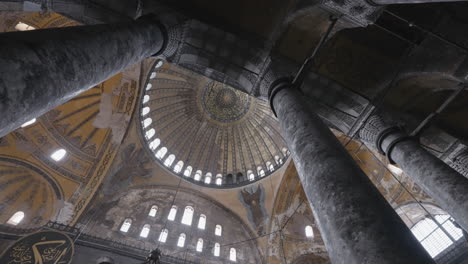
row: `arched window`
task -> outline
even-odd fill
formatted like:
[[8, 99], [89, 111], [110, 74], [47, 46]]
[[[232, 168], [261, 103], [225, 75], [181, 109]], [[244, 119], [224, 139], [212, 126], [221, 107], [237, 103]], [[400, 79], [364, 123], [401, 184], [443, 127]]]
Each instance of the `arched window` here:
[[155, 68], [159, 68], [163, 66], [164, 62], [163, 60], [158, 60], [158, 61], [155, 66]]
[[203, 239], [201, 238], [199, 238], [196, 245], [196, 251], [198, 252], [202, 252], [203, 248]]
[[221, 236], [222, 234], [222, 226], [220, 225], [216, 225], [215, 230], [215, 235], [217, 236]]
[[255, 176], [251, 170], [248, 170], [247, 173], [249, 181], [253, 181], [255, 178]]
[[150, 111], [150, 108], [148, 107], [144, 107], [142, 110], [142, 116], [143, 116], [147, 115]]
[[156, 139], [152, 141], [149, 145], [149, 146], [151, 150], [155, 150], [160, 144], [161, 142], [159, 138], [156, 138]]
[[211, 173], [207, 173], [205, 176], [205, 180], [204, 182], [205, 184], [209, 184], [211, 183], [212, 175]]
[[150, 231], [150, 226], [149, 224], [145, 224], [140, 233], [140, 237], [142, 237], [147, 238]]
[[152, 88], [152, 84], [150, 83], [148, 83], [146, 87], [146, 90], [150, 90]]
[[28, 121], [21, 125], [21, 128], [23, 128], [33, 124], [36, 122], [36, 118], [32, 118], [34, 119]]
[[191, 175], [192, 171], [192, 167], [191, 166], [187, 166], [187, 167], [184, 172], [184, 176], [189, 177]]
[[143, 99], [143, 104], [147, 103], [150, 99], [150, 96], [149, 95], [145, 95]]
[[192, 222], [194, 211], [193, 207], [189, 206], [186, 206], [184, 212], [181, 223], [190, 226]]
[[277, 155], [274, 157], [275, 159], [276, 164], [280, 165], [281, 163], [282, 165], [282, 159]]
[[315, 237], [314, 236], [313, 230], [311, 226], [310, 227], [309, 225], [305, 227], [305, 231], [306, 237], [311, 238]]
[[145, 134], [147, 139], [151, 139], [155, 134], [155, 131], [152, 127], [150, 130], [146, 131], [146, 132]]
[[161, 233], [160, 234], [158, 241], [164, 243], [166, 242], [168, 235], [168, 229], [163, 229]]
[[219, 243], [215, 243], [214, 249], [214, 253], [213, 251], [214, 256], [219, 257], [220, 255], [220, 245]]
[[173, 221], [174, 221], [175, 218], [177, 213], [177, 206], [173, 205], [171, 209], [168, 216], [168, 220]]
[[201, 214], [199, 220], [198, 225], [198, 229], [200, 229], [204, 230], [206, 225], [206, 216], [203, 214]]
[[174, 171], [175, 173], [179, 173], [182, 169], [184, 164], [183, 161], [180, 160], [174, 167]]
[[[433, 258], [453, 244], [455, 241], [448, 237], [442, 229], [430, 218], [425, 218], [412, 227], [411, 230], [412, 232], [418, 240]], [[456, 227], [450, 219], [450, 215], [437, 215], [433, 218], [454, 238], [452, 239], [458, 240], [463, 237], [462, 230]]]
[[266, 166], [269, 171], [272, 172], [274, 171], [274, 166], [269, 160], [267, 163], [266, 161]]
[[128, 232], [129, 228], [131, 227], [132, 221], [130, 218], [126, 218], [128, 219], [125, 219], [120, 229], [120, 231], [125, 232], [125, 233]]
[[166, 154], [167, 152], [167, 148], [165, 147], [163, 147], [157, 151], [155, 155], [156, 157], [157, 158], [161, 160]]
[[230, 258], [229, 256], [230, 261], [236, 262], [237, 260], [236, 250], [235, 248], [231, 248], [230, 251]]
[[164, 163], [165, 166], [170, 167], [174, 161], [175, 160], [175, 156], [176, 155], [173, 154], [169, 155], [166, 159]]
[[52, 156], [50, 156], [53, 160], [58, 161], [62, 160], [65, 157], [67, 153], [68, 152], [64, 149], [59, 149], [57, 150], [50, 155]]
[[185, 243], [185, 241], [186, 235], [183, 233], [181, 233], [178, 240], [177, 245], [179, 247], [184, 247]]
[[196, 181], [200, 181], [202, 173], [202, 171], [198, 170], [197, 170], [194, 176], [194, 180]]
[[158, 209], [158, 206], [154, 205], [153, 205], [150, 210], [148, 215], [152, 217], [155, 217]]
[[152, 120], [151, 118], [146, 118], [143, 122], [143, 124], [144, 128], [148, 127], [150, 124], [151, 126]]
[[216, 177], [216, 185], [222, 185], [222, 175], [221, 174], [217, 174]]
[[264, 177], [265, 176], [265, 172], [261, 166], [258, 166], [257, 169], [257, 173], [260, 177]]
[[13, 225], [15, 226], [17, 225], [24, 219], [25, 215], [23, 211], [17, 211], [17, 212], [13, 214], [7, 222], [7, 224]]

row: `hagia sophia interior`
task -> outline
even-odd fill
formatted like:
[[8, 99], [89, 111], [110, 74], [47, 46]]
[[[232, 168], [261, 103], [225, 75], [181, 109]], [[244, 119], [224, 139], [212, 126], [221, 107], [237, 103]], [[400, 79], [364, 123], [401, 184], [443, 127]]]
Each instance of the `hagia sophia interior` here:
[[[236, 263], [246, 264], [407, 263], [468, 264], [468, 258], [468, 62], [468, 5], [467, 1], [317, 0], [239, 0], [235, 1], [183, 0], [9, 0], [0, 2], [0, 120], [0, 207], [0, 264], [43, 264]], [[149, 35], [165, 39], [158, 52], [139, 60], [135, 57]], [[371, 136], [375, 113], [395, 125]], [[287, 89], [294, 89], [301, 97], [285, 108]], [[408, 151], [401, 161], [396, 153], [405, 152], [399, 143], [411, 141], [416, 151]], [[408, 134], [382, 147], [396, 129]], [[328, 130], [319, 135], [320, 130], [302, 130], [312, 124]], [[347, 189], [338, 178], [329, 176], [336, 173], [349, 180]], [[162, 35], [145, 33], [154, 30], [156, 16]], [[280, 80], [292, 85], [300, 75], [300, 85], [276, 86]], [[406, 246], [406, 238], [413, 247], [400, 254], [395, 252]], [[93, 25], [107, 24], [94, 36]], [[336, 155], [346, 156], [346, 162], [328, 157]], [[102, 35], [99, 45], [87, 46]], [[348, 171], [342, 164], [357, 164]], [[341, 146], [324, 144], [333, 139]], [[53, 53], [43, 56], [42, 51], [50, 48]], [[122, 29], [140, 27], [142, 32]], [[360, 170], [365, 179], [353, 175]], [[86, 78], [76, 77], [81, 69]], [[372, 231], [387, 227], [389, 232]], [[125, 42], [141, 37], [138, 43]], [[23, 62], [32, 65], [23, 71]], [[402, 245], [391, 241], [402, 238]]]

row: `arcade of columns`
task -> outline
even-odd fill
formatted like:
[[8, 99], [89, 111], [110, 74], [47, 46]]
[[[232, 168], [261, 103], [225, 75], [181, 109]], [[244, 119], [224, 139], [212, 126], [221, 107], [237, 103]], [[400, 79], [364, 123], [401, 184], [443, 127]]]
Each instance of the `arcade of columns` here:
[[[313, 210], [330, 256], [332, 263], [433, 263], [432, 259], [421, 246], [394, 210], [345, 150], [297, 89], [287, 79], [279, 78], [270, 82], [270, 102], [280, 122], [284, 137], [290, 149], [307, 197]], [[0, 122], [0, 136], [4, 136], [29, 120], [39, 116], [128, 67], [150, 56], [157, 56], [169, 49], [171, 32], [153, 15], [141, 17], [134, 21], [117, 24], [109, 24], [5, 33], [0, 34], [0, 111], [2, 115]], [[400, 167], [409, 176], [466, 230], [468, 230], [468, 179], [460, 173], [465, 173], [463, 164], [458, 164], [459, 172], [428, 152], [416, 141], [391, 124], [385, 123], [379, 115], [375, 114], [368, 118], [359, 135], [365, 143], [377, 149]], [[391, 4], [403, 1], [372, 1], [376, 4]], [[437, 2], [427, 1], [404, 1], [405, 2]]]

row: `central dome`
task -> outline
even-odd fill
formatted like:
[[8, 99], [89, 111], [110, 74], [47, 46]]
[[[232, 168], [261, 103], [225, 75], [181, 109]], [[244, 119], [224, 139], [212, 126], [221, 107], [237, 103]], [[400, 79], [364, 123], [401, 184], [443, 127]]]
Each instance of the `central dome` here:
[[148, 150], [156, 161], [176, 175], [194, 183], [210, 187], [223, 188], [235, 187], [253, 182], [269, 175], [280, 167], [289, 154], [278, 128], [278, 124], [269, 107], [268, 103], [241, 92], [227, 85], [170, 64], [163, 64], [160, 60], [152, 68], [149, 74], [141, 104], [140, 118], [142, 135]]
[[210, 117], [216, 121], [228, 123], [240, 120], [250, 109], [252, 98], [248, 95], [232, 88], [231, 88], [224, 84], [212, 81], [207, 84], [203, 90], [203, 105]]

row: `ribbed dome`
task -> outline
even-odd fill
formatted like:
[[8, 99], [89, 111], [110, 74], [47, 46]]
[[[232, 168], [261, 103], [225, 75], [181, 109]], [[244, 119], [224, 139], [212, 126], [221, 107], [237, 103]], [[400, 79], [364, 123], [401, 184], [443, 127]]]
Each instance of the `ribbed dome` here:
[[142, 132], [147, 148], [155, 159], [176, 174], [194, 183], [216, 187], [232, 187], [250, 183], [272, 173], [280, 167], [289, 154], [285, 143], [278, 130], [279, 125], [271, 112], [268, 103], [255, 98], [221, 83], [169, 64], [164, 64], [159, 60], [150, 72], [141, 104], [142, 106], [140, 114]]

